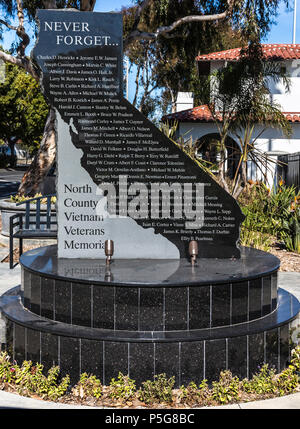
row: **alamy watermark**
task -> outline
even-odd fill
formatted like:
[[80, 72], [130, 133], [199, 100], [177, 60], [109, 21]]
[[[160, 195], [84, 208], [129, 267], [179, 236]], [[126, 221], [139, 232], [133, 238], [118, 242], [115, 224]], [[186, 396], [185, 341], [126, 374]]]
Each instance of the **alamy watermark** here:
[[128, 187], [128, 176], [120, 174], [117, 187], [111, 183], [105, 182], [98, 185], [96, 194], [103, 196], [97, 205], [96, 210], [97, 215], [104, 217], [130, 217], [134, 219], [185, 219], [185, 227], [188, 229], [200, 229], [204, 224], [204, 183], [175, 183], [169, 184], [165, 182], [153, 183], [133, 182]]

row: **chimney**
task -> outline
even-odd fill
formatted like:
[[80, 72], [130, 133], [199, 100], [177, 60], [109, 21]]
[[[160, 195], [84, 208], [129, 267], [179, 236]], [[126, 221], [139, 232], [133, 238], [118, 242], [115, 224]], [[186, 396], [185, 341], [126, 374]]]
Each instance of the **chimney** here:
[[194, 102], [193, 93], [191, 92], [178, 92], [177, 98], [176, 101], [176, 112], [179, 112], [185, 110], [190, 109], [194, 107]]

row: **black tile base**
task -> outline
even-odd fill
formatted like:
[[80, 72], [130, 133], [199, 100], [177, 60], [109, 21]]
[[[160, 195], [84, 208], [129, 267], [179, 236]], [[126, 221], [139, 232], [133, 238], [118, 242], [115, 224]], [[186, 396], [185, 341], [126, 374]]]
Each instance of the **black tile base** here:
[[[22, 275], [22, 287], [24, 291], [24, 306], [34, 313], [57, 321], [74, 325], [107, 329], [137, 331], [161, 331], [188, 330], [221, 327], [251, 321], [271, 313], [277, 306], [277, 280], [278, 258], [255, 249], [243, 248], [241, 261], [200, 259], [193, 271], [189, 262], [184, 259], [172, 262], [175, 266], [175, 272], [170, 272], [170, 261], [166, 260], [153, 261], [149, 260], [115, 260], [111, 265], [111, 269], [114, 273], [114, 281], [108, 281], [100, 276], [94, 277], [89, 274], [106, 263], [102, 260], [72, 260], [73, 267], [80, 266], [80, 270], [73, 270], [71, 278], [68, 260], [58, 260], [56, 245], [25, 252], [21, 257]], [[153, 272], [158, 272], [158, 282], [153, 282]], [[131, 274], [132, 282], [128, 281]]]
[[[11, 321], [15, 330], [14, 353], [13, 357], [20, 365], [24, 359], [43, 363], [46, 371], [53, 365], [59, 365], [62, 375], [69, 374], [73, 385], [78, 381], [81, 373], [85, 372], [96, 375], [102, 383], [108, 385], [111, 379], [117, 377], [119, 372], [126, 374], [136, 381], [136, 385], [139, 386], [148, 379], [152, 380], [155, 374], [166, 373], [167, 377], [175, 376], [175, 386], [186, 385], [192, 381], [198, 384], [205, 378], [210, 383], [218, 378], [220, 371], [228, 369], [235, 375], [242, 379], [246, 377], [251, 378], [265, 362], [278, 371], [278, 372], [287, 366], [289, 359], [289, 346], [282, 341], [282, 330], [289, 329], [289, 324], [277, 329], [275, 338], [268, 342], [270, 335], [274, 336], [274, 332], [267, 331], [262, 333], [239, 337], [189, 342], [157, 343], [137, 343], [97, 341], [59, 336], [51, 341], [60, 343], [60, 348], [53, 348], [53, 355], [49, 356], [49, 349], [42, 346], [50, 341], [47, 333], [34, 331], [29, 328], [25, 328]], [[273, 343], [274, 339], [278, 347], [278, 351], [274, 355]], [[24, 341], [20, 341], [26, 331], [27, 341], [26, 348]], [[259, 349], [253, 347], [259, 340]], [[37, 349], [37, 340], [40, 347]], [[264, 358], [264, 349], [267, 354]]]
[[[264, 362], [280, 371], [287, 366], [290, 353], [290, 325], [299, 313], [300, 304], [294, 296], [277, 287], [278, 260], [271, 255], [251, 249], [241, 249], [241, 261], [201, 260], [193, 272], [187, 260], [179, 260], [175, 264], [178, 270], [170, 274], [170, 261], [126, 260], [114, 261], [112, 268], [115, 274], [113, 282], [83, 274], [94, 272], [92, 268], [101, 265], [103, 261], [71, 261], [82, 269], [72, 271], [72, 276], [62, 274], [69, 273], [69, 261], [57, 260], [55, 245], [24, 253], [21, 259], [22, 271], [22, 285], [9, 291], [0, 298], [0, 310], [7, 320], [7, 348], [13, 358], [19, 363], [26, 359], [42, 363], [47, 371], [52, 366], [59, 365], [62, 375], [69, 374], [72, 384], [76, 383], [83, 371], [95, 375], [106, 385], [121, 372], [133, 378], [138, 386], [144, 381], [162, 373], [175, 378], [175, 387], [194, 381], [198, 385], [204, 378], [211, 382], [219, 377], [220, 371], [228, 369], [240, 378], [251, 377]], [[154, 282], [152, 276], [154, 272], [160, 279]]]
[[81, 373], [86, 372], [96, 375], [104, 384], [108, 384], [113, 377], [117, 377], [119, 372], [127, 374], [136, 381], [137, 386], [148, 379], [153, 379], [155, 374], [166, 373], [167, 377], [175, 376], [175, 387], [194, 381], [198, 385], [204, 378], [211, 382], [218, 379], [220, 371], [228, 369], [241, 379], [246, 377], [251, 378], [263, 363], [267, 363], [279, 372], [288, 365], [290, 354], [290, 330], [292, 322], [298, 315], [300, 308], [299, 301], [286, 291], [279, 289], [279, 306], [272, 314], [261, 319], [236, 326], [188, 331], [157, 332], [155, 338], [146, 332], [116, 331], [74, 326], [41, 318], [23, 308], [19, 294], [20, 289], [16, 288], [0, 298], [0, 309], [7, 320], [8, 341], [6, 346], [16, 361], [21, 364], [25, 359], [44, 364], [46, 371], [55, 364], [60, 366], [62, 375], [69, 374], [73, 385], [77, 382]]

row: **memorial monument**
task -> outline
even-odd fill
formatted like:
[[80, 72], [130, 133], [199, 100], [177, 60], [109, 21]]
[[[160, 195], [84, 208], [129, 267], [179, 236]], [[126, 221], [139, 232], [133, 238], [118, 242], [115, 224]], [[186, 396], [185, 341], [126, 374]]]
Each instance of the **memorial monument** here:
[[217, 378], [221, 370], [228, 369], [240, 377], [250, 377], [264, 361], [281, 370], [287, 365], [289, 357], [289, 330], [300, 309], [298, 300], [286, 291], [277, 288], [278, 259], [272, 255], [253, 249], [238, 246], [239, 229], [244, 217], [236, 201], [228, 194], [185, 153], [165, 136], [123, 97], [122, 15], [118, 13], [105, 13], [39, 10], [38, 15], [39, 33], [33, 56], [41, 72], [41, 82], [44, 94], [56, 111], [57, 123], [57, 182], [58, 244], [28, 251], [21, 256], [22, 284], [1, 297], [1, 310], [8, 322], [7, 340], [17, 361], [28, 359], [43, 363], [46, 369], [58, 364], [62, 372], [70, 374], [72, 382], [78, 381], [80, 373], [87, 372], [97, 375], [105, 385], [121, 371], [140, 383], [160, 373], [175, 377], [176, 386], [206, 379], [211, 381]]

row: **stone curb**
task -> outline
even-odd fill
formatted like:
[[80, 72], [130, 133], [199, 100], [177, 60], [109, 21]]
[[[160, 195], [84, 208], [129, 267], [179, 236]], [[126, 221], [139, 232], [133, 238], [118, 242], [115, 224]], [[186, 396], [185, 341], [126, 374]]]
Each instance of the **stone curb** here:
[[[10, 392], [0, 391], [0, 409], [79, 409], [88, 409], [92, 410], [107, 409], [116, 409], [118, 408], [100, 407], [96, 407], [81, 405], [65, 404], [41, 400], [21, 396]], [[252, 409], [300, 409], [300, 392], [298, 392], [293, 394], [281, 397], [249, 402], [242, 402], [234, 404], [230, 404], [217, 406], [209, 406], [197, 408], [197, 410], [228, 409], [243, 409], [241, 410]], [[129, 415], [131, 409], [126, 409]], [[163, 413], [167, 409], [161, 409]], [[179, 408], [177, 412], [180, 412]]]

